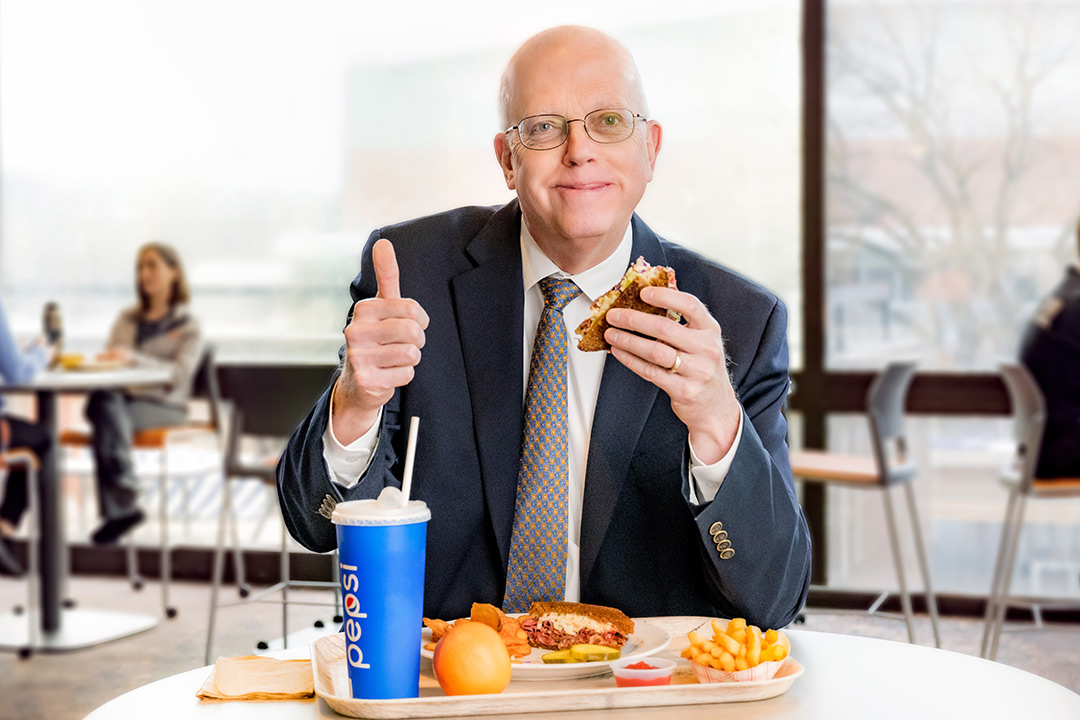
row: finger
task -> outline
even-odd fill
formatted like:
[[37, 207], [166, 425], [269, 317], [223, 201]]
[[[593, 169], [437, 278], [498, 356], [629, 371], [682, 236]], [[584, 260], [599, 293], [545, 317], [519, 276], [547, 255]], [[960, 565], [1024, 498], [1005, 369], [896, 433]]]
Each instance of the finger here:
[[358, 391], [373, 395], [378, 395], [399, 387], [407, 385], [411, 382], [415, 374], [414, 367], [410, 365], [381, 368], [353, 364], [353, 381]]
[[[604, 336], [611, 346], [630, 353], [646, 361], [667, 370], [674, 365], [676, 356], [680, 351], [670, 345], [629, 332], [625, 332], [609, 327]], [[689, 355], [684, 352], [682, 366], [684, 371], [686, 368], [686, 360]]]
[[426, 337], [424, 331], [418, 323], [411, 319], [390, 318], [371, 323], [361, 322], [347, 329], [346, 334], [352, 346], [360, 347], [365, 346], [376, 346], [396, 344], [408, 344], [418, 348], [423, 348], [426, 343]]
[[605, 333], [605, 339], [614, 346], [619, 346], [663, 367], [670, 367], [674, 361], [674, 355], [663, 347], [668, 346], [684, 353], [681, 374], [688, 374], [688, 359], [698, 373], [712, 374], [711, 368], [726, 368], [726, 357], [722, 335], [719, 325], [713, 320], [708, 328], [696, 329], [680, 325], [663, 316], [623, 309], [608, 312], [609, 328]]
[[398, 318], [409, 319], [416, 322], [423, 329], [427, 329], [429, 322], [429, 317], [420, 304], [413, 299], [404, 299], [386, 300], [378, 298], [367, 298], [356, 303], [353, 310], [353, 322], [375, 322], [391, 318]]
[[354, 359], [368, 367], [378, 370], [385, 370], [402, 367], [414, 367], [419, 364], [422, 356], [421, 350], [416, 345], [405, 343], [376, 346], [360, 352]]
[[686, 383], [685, 378], [680, 374], [673, 373], [632, 353], [617, 347], [612, 347], [612, 354], [617, 360], [641, 378], [656, 385], [670, 396], [676, 396], [677, 385]]
[[400, 299], [399, 272], [394, 249], [390, 241], [383, 238], [376, 242], [372, 250], [372, 261], [376, 277], [377, 289], [376, 297], [386, 299]]
[[660, 308], [674, 310], [684, 317], [690, 327], [703, 328], [717, 323], [702, 302], [696, 296], [670, 288], [658, 286], [650, 286], [642, 289], [641, 298], [649, 304]]
[[422, 352], [413, 344], [398, 344], [371, 348], [354, 349], [348, 350], [348, 360], [356, 386], [363, 391], [374, 393], [406, 384], [412, 379], [414, 369], [420, 362]]
[[694, 332], [689, 328], [681, 325], [663, 315], [657, 315], [636, 310], [622, 308], [610, 310], [607, 316], [607, 322], [612, 326], [644, 335], [652, 339], [660, 340], [677, 347], [688, 349], [687, 345], [690, 341], [688, 337]]

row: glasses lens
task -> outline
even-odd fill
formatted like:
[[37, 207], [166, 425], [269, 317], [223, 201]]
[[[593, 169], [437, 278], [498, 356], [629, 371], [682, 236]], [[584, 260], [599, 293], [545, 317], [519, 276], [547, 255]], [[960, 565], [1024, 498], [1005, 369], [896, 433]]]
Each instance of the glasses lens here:
[[548, 149], [556, 147], [562, 143], [566, 137], [567, 119], [557, 115], [540, 115], [526, 118], [521, 121], [518, 126], [519, 135], [522, 142], [528, 149]]
[[610, 143], [619, 142], [628, 138], [634, 131], [634, 114], [627, 109], [601, 109], [589, 113], [585, 118], [585, 126], [591, 138], [600, 143]]

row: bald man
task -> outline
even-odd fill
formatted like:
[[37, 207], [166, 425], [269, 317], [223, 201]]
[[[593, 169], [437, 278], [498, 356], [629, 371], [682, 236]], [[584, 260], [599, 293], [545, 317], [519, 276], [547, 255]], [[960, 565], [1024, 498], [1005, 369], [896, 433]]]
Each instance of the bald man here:
[[[498, 208], [465, 207], [374, 231], [365, 246], [335, 380], [297, 429], [278, 467], [279, 493], [289, 530], [307, 548], [326, 552], [336, 545], [333, 525], [318, 511], [324, 500], [370, 498], [400, 481], [409, 416], [422, 418], [411, 494], [430, 506], [424, 614], [445, 619], [468, 615], [472, 602], [488, 602], [518, 611], [534, 600], [563, 599], [616, 606], [632, 616], [676, 614], [742, 616], [763, 627], [783, 627], [799, 612], [809, 587], [810, 551], [807, 525], [794, 495], [782, 411], [789, 385], [785, 308], [773, 293], [656, 235], [634, 212], [653, 174], [663, 130], [649, 115], [637, 67], [628, 51], [613, 39], [587, 27], [560, 27], [539, 34], [523, 44], [506, 67], [500, 93], [505, 129], [494, 137], [495, 158], [516, 200]], [[608, 313], [610, 353], [579, 352], [572, 335], [596, 298], [614, 286], [636, 257], [675, 269], [679, 288], [655, 287], [642, 291], [644, 302], [680, 313], [684, 322], [626, 309]]]

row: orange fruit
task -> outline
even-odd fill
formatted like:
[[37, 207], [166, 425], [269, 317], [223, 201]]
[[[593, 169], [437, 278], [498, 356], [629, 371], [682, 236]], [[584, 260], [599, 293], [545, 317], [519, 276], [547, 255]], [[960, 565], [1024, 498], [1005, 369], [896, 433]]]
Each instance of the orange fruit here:
[[433, 668], [440, 686], [447, 695], [482, 694], [501, 693], [511, 680], [511, 664], [509, 654], [499, 634], [489, 626], [479, 622], [459, 620], [437, 644], [433, 655]]

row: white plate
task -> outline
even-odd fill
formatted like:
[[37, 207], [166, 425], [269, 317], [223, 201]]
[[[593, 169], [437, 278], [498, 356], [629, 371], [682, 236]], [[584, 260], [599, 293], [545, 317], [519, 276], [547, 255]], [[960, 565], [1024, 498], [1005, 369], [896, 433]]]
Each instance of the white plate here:
[[[608, 673], [611, 661], [598, 661], [583, 663], [545, 664], [540, 657], [551, 650], [532, 648], [531, 654], [514, 661], [512, 667], [512, 680], [550, 680], [588, 677]], [[671, 642], [671, 636], [665, 631], [655, 626], [635, 620], [635, 630], [621, 650], [621, 658], [641, 658], [663, 651]], [[431, 630], [425, 627], [423, 631], [422, 644], [431, 642]], [[432, 659], [434, 652], [421, 648], [421, 656]]]

